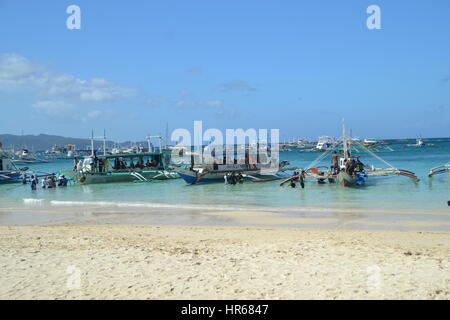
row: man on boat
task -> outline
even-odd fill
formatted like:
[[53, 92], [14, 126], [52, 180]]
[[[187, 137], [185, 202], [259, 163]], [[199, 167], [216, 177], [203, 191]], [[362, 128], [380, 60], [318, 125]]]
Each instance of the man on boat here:
[[355, 172], [364, 172], [364, 164], [360, 161], [359, 157], [356, 162], [356, 167]]

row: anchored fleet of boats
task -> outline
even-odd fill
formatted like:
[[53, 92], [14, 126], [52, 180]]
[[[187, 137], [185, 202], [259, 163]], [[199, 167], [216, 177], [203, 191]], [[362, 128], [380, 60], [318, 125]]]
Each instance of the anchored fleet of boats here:
[[[147, 136], [148, 148], [140, 147], [125, 150], [115, 147], [110, 152], [106, 150], [106, 137], [104, 137], [103, 154], [98, 155], [94, 147], [94, 137], [91, 138], [91, 152], [82, 158], [72, 145], [66, 149], [52, 148], [47, 154], [68, 153], [66, 159], [74, 157], [74, 169], [60, 172], [77, 184], [109, 183], [120, 182], [146, 182], [181, 178], [188, 184], [220, 182], [230, 183], [247, 180], [254, 182], [263, 182], [283, 179], [282, 185], [289, 183], [292, 187], [299, 180], [303, 188], [305, 179], [315, 180], [319, 183], [337, 183], [346, 187], [362, 185], [368, 177], [403, 176], [419, 181], [415, 173], [395, 167], [375, 154], [374, 148], [387, 143], [371, 139], [360, 140], [347, 134], [343, 125], [343, 134], [340, 140], [327, 136], [320, 137], [315, 145], [299, 138], [296, 142], [280, 144], [280, 151], [290, 151], [294, 148], [310, 148], [321, 153], [307, 168], [287, 168], [288, 162], [270, 158], [271, 149], [264, 145], [226, 146], [212, 150], [205, 148], [198, 152], [184, 148], [162, 147], [161, 136]], [[26, 168], [18, 168], [16, 164], [31, 164], [47, 162], [47, 160], [37, 158], [24, 148], [20, 152], [9, 154], [0, 148], [0, 183], [17, 182], [33, 173]], [[361, 157], [363, 153], [374, 157], [386, 164], [386, 168], [377, 168], [363, 164]], [[450, 163], [429, 169], [428, 177], [448, 172], [450, 177]], [[328, 156], [331, 161], [331, 166], [316, 166]], [[418, 138], [415, 145], [406, 145], [420, 147], [433, 144], [425, 144], [422, 138]], [[154, 148], [150, 141], [153, 137], [159, 139], [159, 148]], [[209, 153], [210, 157], [205, 162], [204, 155]]]

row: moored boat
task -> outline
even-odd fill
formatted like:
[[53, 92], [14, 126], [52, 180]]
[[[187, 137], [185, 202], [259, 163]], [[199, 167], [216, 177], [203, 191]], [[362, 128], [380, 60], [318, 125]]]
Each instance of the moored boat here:
[[0, 146], [0, 183], [18, 182], [21, 180], [22, 172], [22, 171], [17, 168], [8, 155], [8, 154], [1, 149], [1, 143]]
[[[278, 156], [272, 158], [272, 153], [269, 157], [269, 146], [262, 146], [258, 144], [257, 146], [243, 146], [239, 150], [242, 152], [237, 153], [237, 146], [228, 146], [217, 148], [213, 150], [204, 149], [203, 152], [191, 152], [191, 160], [190, 164], [178, 165], [173, 168], [186, 183], [191, 184], [219, 182], [229, 183], [228, 176], [232, 180], [236, 179], [242, 182], [246, 179], [256, 182], [270, 181], [279, 179], [286, 178], [283, 168], [290, 163], [286, 161], [278, 162]], [[211, 158], [205, 156], [211, 151]]]
[[[309, 165], [306, 169], [301, 169], [301, 174], [296, 174], [285, 180], [280, 185], [282, 186], [287, 183], [293, 183], [301, 179], [308, 178], [313, 179], [322, 184], [328, 180], [331, 183], [338, 181], [340, 185], [347, 187], [363, 185], [367, 177], [380, 177], [397, 175], [411, 178], [416, 182], [421, 180], [413, 172], [406, 170], [396, 168], [378, 156], [372, 151], [358, 141], [347, 137], [344, 124], [343, 125], [343, 137], [340, 144], [335, 146], [334, 149], [329, 150], [321, 155]], [[377, 168], [373, 167], [369, 168], [362, 163], [359, 156], [352, 156], [353, 144], [360, 148], [388, 166], [387, 168]], [[334, 150], [332, 158], [332, 163], [331, 167], [325, 166], [315, 166], [321, 161]]]
[[62, 173], [76, 183], [88, 184], [103, 183], [126, 182], [131, 182], [135, 181], [144, 182], [155, 180], [165, 180], [178, 178], [177, 173], [172, 170], [170, 166], [171, 150], [162, 150], [161, 137], [147, 137], [148, 139], [153, 138], [160, 138], [160, 148], [154, 151], [149, 142], [149, 147], [148, 152], [144, 152], [140, 149], [135, 153], [121, 153], [107, 154], [106, 149], [106, 136], [101, 137], [103, 140], [103, 155], [97, 155], [94, 149], [94, 137], [92, 132], [91, 143], [91, 155], [86, 157], [82, 160], [74, 159], [74, 171], [66, 171]]
[[169, 168], [169, 157], [167, 152], [146, 152], [145, 153], [127, 154], [99, 155], [100, 156], [93, 155], [86, 157], [77, 164], [74, 171], [67, 171], [63, 173], [77, 183], [89, 184], [140, 181], [142, 182], [154, 180], [164, 180], [178, 178], [177, 174]]

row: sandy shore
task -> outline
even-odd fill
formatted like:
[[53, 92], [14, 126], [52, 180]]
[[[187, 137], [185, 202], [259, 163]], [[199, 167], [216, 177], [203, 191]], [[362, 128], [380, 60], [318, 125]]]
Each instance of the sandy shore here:
[[388, 231], [320, 230], [250, 227], [132, 226], [90, 226], [71, 225], [67, 226], [0, 226], [0, 299], [374, 299], [450, 299], [450, 232]]

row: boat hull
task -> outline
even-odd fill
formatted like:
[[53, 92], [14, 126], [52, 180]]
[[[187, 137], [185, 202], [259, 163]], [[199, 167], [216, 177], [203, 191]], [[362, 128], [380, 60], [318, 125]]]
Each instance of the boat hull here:
[[22, 173], [18, 172], [15, 172], [15, 171], [13, 172], [0, 172], [0, 184], [7, 183], [11, 183], [20, 182]]
[[177, 168], [179, 169], [174, 169], [178, 174], [185, 182], [189, 184], [208, 183], [215, 183], [219, 182], [224, 183], [225, 181], [224, 176], [230, 172], [241, 173], [244, 177], [248, 175], [252, 177], [257, 178], [263, 179], [269, 176], [261, 174], [259, 169], [245, 170], [240, 170], [232, 171], [234, 170], [226, 171], [211, 172], [203, 173], [199, 173], [195, 171]]
[[175, 172], [171, 171], [159, 170], [141, 170], [143, 171], [123, 172], [90, 173], [72, 172], [64, 172], [65, 175], [72, 179], [75, 183], [88, 184], [111, 183], [129, 182], [151, 180], [163, 180], [179, 178], [178, 177]]
[[338, 182], [345, 187], [356, 186], [358, 181], [360, 180], [360, 177], [357, 175], [351, 175], [343, 171], [341, 171], [337, 176]]
[[12, 160], [13, 163], [17, 165], [26, 165], [37, 164], [48, 163], [48, 161], [44, 160], [22, 160], [16, 159], [18, 160]]

